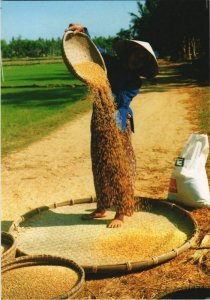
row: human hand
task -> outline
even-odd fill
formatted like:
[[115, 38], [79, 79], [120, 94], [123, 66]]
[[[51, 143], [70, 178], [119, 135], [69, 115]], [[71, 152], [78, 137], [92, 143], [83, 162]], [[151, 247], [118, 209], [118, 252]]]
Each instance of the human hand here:
[[77, 33], [75, 32], [80, 32], [85, 33], [86, 29], [83, 25], [74, 23], [75, 24], [70, 24], [69, 26], [65, 31], [65, 32], [67, 31], [71, 31]]

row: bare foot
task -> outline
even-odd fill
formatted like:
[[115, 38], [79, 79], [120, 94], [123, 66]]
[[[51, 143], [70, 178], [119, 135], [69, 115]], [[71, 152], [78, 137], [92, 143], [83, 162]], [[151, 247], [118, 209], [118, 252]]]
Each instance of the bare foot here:
[[90, 214], [84, 215], [81, 217], [83, 221], [84, 220], [91, 220], [97, 218], [101, 218], [106, 217], [106, 210], [99, 210], [97, 209], [91, 213]]
[[123, 221], [115, 219], [114, 219], [106, 226], [109, 228], [118, 228], [122, 226], [123, 225]]
[[118, 228], [122, 226], [124, 221], [124, 214], [116, 213], [115, 218], [106, 226], [109, 228]]

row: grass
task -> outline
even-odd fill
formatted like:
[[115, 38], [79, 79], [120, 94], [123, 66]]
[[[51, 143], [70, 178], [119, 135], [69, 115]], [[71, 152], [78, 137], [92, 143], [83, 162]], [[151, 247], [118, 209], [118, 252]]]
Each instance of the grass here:
[[[2, 155], [4, 156], [12, 152], [20, 149], [40, 139], [67, 122], [72, 120], [80, 114], [90, 110], [91, 106], [91, 102], [87, 95], [87, 89], [85, 85], [73, 77], [68, 71], [63, 63], [55, 63], [47, 64], [44, 62], [40, 64], [32, 65], [8, 66], [4, 67], [4, 76], [5, 80], [2, 84]], [[87, 97], [88, 99], [84, 101]]]
[[73, 75], [69, 73], [64, 63], [39, 63], [41, 64], [13, 65], [9, 65], [4, 67], [4, 80], [5, 80], [2, 84], [2, 88], [9, 87], [13, 87], [34, 86], [44, 86], [49, 85], [53, 86], [66, 85], [85, 85], [76, 79]]

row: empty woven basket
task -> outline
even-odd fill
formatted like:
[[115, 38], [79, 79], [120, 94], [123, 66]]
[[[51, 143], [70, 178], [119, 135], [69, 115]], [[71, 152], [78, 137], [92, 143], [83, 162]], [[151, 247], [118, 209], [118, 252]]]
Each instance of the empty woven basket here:
[[64, 35], [63, 37], [62, 52], [64, 61], [66, 65], [70, 72], [71, 72], [79, 79], [85, 82], [86, 82], [76, 71], [74, 67], [74, 65], [87, 62], [93, 62], [97, 64], [103, 68], [106, 73], [106, 69], [104, 61], [99, 51], [95, 45], [87, 35], [83, 33], [77, 32], [75, 33], [71, 31], [67, 31]]

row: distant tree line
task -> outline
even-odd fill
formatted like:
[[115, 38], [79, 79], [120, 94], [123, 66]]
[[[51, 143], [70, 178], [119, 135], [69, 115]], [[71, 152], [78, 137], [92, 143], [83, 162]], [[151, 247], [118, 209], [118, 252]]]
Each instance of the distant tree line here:
[[[36, 40], [23, 39], [20, 37], [16, 38], [12, 38], [11, 42], [6, 42], [5, 40], [1, 40], [1, 44], [2, 56], [4, 58], [15, 58], [32, 57], [34, 58], [52, 56], [60, 56], [62, 51], [61, 49], [62, 43], [61, 38], [53, 39], [46, 39], [40, 38]], [[92, 39], [95, 43], [95, 44], [103, 48], [105, 48], [108, 53], [113, 53], [112, 46], [112, 42], [114, 38], [112, 37], [104, 38], [106, 37], [96, 37]]]
[[20, 37], [16, 38], [12, 38], [12, 39], [8, 44], [5, 40], [1, 40], [1, 44], [2, 56], [4, 58], [13, 58], [18, 57], [16, 58], [27, 57], [35, 57], [56, 56], [61, 55], [61, 40], [60, 38], [54, 39], [46, 39], [40, 38], [36, 40], [23, 39]]

